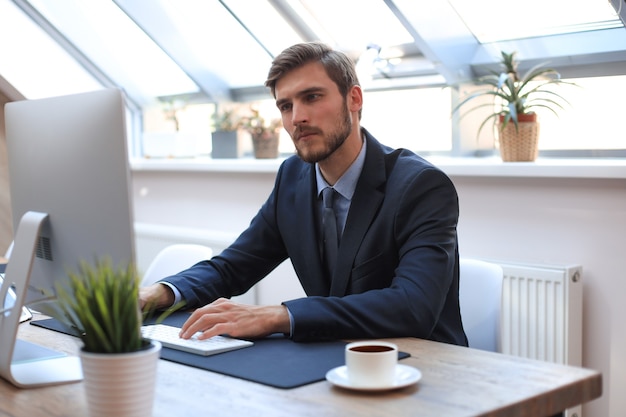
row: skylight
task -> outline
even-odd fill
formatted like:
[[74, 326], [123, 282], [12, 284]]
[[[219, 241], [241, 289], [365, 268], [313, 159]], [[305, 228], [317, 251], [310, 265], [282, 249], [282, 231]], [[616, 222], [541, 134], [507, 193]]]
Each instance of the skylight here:
[[[139, 107], [154, 104], [157, 98], [176, 96], [198, 102], [249, 101], [267, 95], [264, 83], [272, 59], [288, 46], [301, 41], [321, 40], [357, 59], [376, 51], [368, 63], [364, 60], [359, 64], [362, 84], [368, 89], [388, 89], [435, 86], [456, 83], [469, 77], [478, 66], [494, 63], [495, 49], [519, 50], [525, 60], [549, 60], [563, 66], [589, 65], [608, 62], [620, 66], [623, 40], [626, 35], [618, 15], [607, 0], [527, 0], [522, 4], [508, 0], [437, 0], [432, 2], [409, 0], [286, 0], [151, 0], [147, 2], [132, 0], [0, 0], [3, 10], [0, 15], [3, 58], [11, 51], [19, 58], [3, 60], [0, 64], [1, 74], [17, 89], [30, 97], [67, 93], [104, 86], [120, 86]], [[39, 74], [20, 81], [26, 74], [23, 67]], [[572, 76], [586, 76], [582, 66]]]
[[[355, 51], [364, 52], [371, 43], [384, 48], [413, 42], [413, 38], [394, 15], [389, 7], [381, 0], [360, 0], [357, 7], [354, 2], [331, 0], [299, 0], [304, 9], [308, 11], [308, 16], [302, 16], [307, 21], [315, 20], [332, 37], [335, 47], [350, 52]], [[289, 3], [294, 3], [298, 0], [294, 0]]]
[[526, 0], [522, 2], [506, 0], [476, 0], [472, 1], [462, 0], [448, 0], [456, 10], [476, 37], [480, 43], [484, 43], [551, 35], [564, 34], [611, 28], [624, 27], [615, 11], [608, 1], [596, 0]]
[[12, 3], [8, 1], [0, 1], [0, 39], [5, 40], [0, 42], [0, 75], [4, 78], [18, 91], [26, 98], [33, 99], [90, 91], [102, 88], [102, 85], [62, 48], [47, 35], [40, 27], [27, 17]]
[[151, 97], [185, 93], [197, 92], [198, 88], [192, 80], [124, 13], [110, 0], [91, 0], [87, 2], [79, 0], [65, 0], [61, 2], [41, 0], [28, 0], [32, 5], [90, 60], [107, 74], [117, 85], [132, 86], [131, 94], [137, 97]]

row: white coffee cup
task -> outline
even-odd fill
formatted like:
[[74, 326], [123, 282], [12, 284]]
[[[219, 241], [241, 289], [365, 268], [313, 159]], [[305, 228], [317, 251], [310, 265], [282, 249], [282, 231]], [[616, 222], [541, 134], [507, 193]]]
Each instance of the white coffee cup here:
[[353, 386], [367, 388], [386, 387], [392, 385], [395, 379], [396, 367], [398, 359], [398, 350], [397, 345], [384, 341], [360, 341], [347, 344], [345, 350], [345, 356], [348, 379]]

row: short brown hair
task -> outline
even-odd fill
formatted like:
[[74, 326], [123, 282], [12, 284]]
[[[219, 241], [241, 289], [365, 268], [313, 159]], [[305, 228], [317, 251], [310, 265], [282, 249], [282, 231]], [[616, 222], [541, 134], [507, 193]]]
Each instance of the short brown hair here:
[[291, 71], [311, 62], [320, 62], [324, 67], [329, 77], [338, 87], [339, 91], [345, 98], [353, 85], [360, 85], [357, 76], [354, 63], [348, 56], [341, 52], [334, 50], [324, 43], [318, 42], [308, 42], [296, 44], [284, 50], [275, 58], [269, 71], [265, 86], [269, 87], [273, 96], [276, 97], [275, 92], [276, 83], [286, 74]]

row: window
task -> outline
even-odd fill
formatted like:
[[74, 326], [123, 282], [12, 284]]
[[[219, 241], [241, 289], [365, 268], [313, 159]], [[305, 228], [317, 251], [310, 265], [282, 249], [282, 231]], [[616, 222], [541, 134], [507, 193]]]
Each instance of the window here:
[[7, 1], [0, 1], [0, 58], [0, 75], [5, 79], [26, 98], [33, 99], [91, 91], [103, 87], [100, 83], [37, 25], [20, 11], [15, 5]]
[[[347, 53], [367, 72], [359, 74], [366, 93], [362, 124], [383, 142], [425, 153], [449, 153], [460, 155], [493, 148], [491, 141], [475, 141], [475, 132], [461, 132], [450, 116], [451, 90], [446, 88], [498, 64], [499, 50], [518, 51], [527, 65], [545, 61], [583, 87], [568, 96], [572, 105], [555, 117], [549, 114], [542, 117], [542, 151], [574, 155], [579, 151], [600, 149], [621, 156], [626, 148], [625, 134], [618, 122], [620, 105], [615, 92], [624, 91], [626, 72], [626, 33], [621, 0], [527, 0], [521, 9], [516, 2], [497, 0], [438, 0], [431, 2], [408, 0], [363, 0], [356, 9], [350, 0], [184, 0], [156, 0], [147, 4], [132, 0], [90, 0], [88, 7], [83, 0], [0, 0], [0, 79], [29, 99], [117, 86], [127, 92], [133, 123], [143, 111], [144, 136], [138, 124], [132, 127], [135, 157], [145, 154], [147, 141], [173, 131], [185, 139], [174, 154], [189, 157], [210, 155], [210, 121], [216, 105], [233, 102], [270, 108], [276, 112], [263, 83], [273, 57], [294, 42], [320, 39]], [[180, 105], [177, 131], [163, 111], [169, 104]], [[288, 135], [281, 137], [281, 149], [285, 154], [294, 151]], [[506, 14], [515, 13], [515, 19], [492, 19], [494, 10]], [[345, 26], [348, 13], [357, 25]], [[536, 15], [536, 2], [543, 11]]]
[[612, 28], [624, 27], [617, 14], [607, 0], [588, 1], [584, 0], [525, 0], [522, 5], [515, 5], [514, 17], [499, 19], [492, 17], [500, 11], [507, 11], [513, 2], [500, 0], [449, 0], [459, 15], [463, 16], [465, 22], [480, 43], [486, 43], [509, 40], [561, 34], [584, 32]]
[[[563, 86], [560, 92], [571, 103], [558, 112], [558, 116], [547, 110], [538, 109], [541, 125], [541, 139], [539, 145], [541, 151], [621, 150], [626, 149], [626, 130], [623, 126], [621, 96], [610, 91], [626, 91], [626, 76], [609, 76], [566, 80], [576, 83], [579, 87]], [[426, 88], [365, 92], [362, 125], [382, 142], [390, 146], [407, 148], [419, 153], [445, 153], [453, 150], [450, 88]], [[181, 106], [177, 111], [179, 131], [187, 135], [195, 134], [195, 151], [186, 150], [184, 156], [210, 156], [211, 114], [216, 110], [213, 104], [197, 105]], [[148, 136], [176, 131], [173, 119], [167, 116], [168, 105], [162, 105], [145, 112], [144, 125]], [[250, 106], [258, 107], [267, 118], [280, 117], [272, 99], [239, 105], [244, 108]], [[486, 127], [480, 138], [484, 148], [495, 149], [494, 136]], [[293, 145], [287, 133], [282, 131], [280, 149], [283, 154], [293, 153]], [[461, 135], [467, 143], [476, 144], [475, 134], [478, 124], [472, 124]]]
[[110, 79], [115, 85], [124, 86], [131, 99], [140, 102], [145, 102], [153, 97], [198, 92], [198, 87], [170, 57], [149, 38], [113, 1], [92, 0], [88, 4], [80, 0], [65, 0], [61, 2], [53, 2], [42, 0], [29, 0], [37, 10], [60, 34], [57, 39], [67, 38], [75, 48]]
[[449, 88], [422, 88], [390, 91], [385, 91], [365, 93], [362, 120], [362, 125], [383, 143], [396, 148], [403, 147], [417, 152], [424, 151], [450, 151], [452, 147], [451, 124], [450, 112], [451, 106], [450, 92]]
[[563, 94], [568, 100], [571, 106], [566, 106], [557, 117], [549, 112], [538, 112], [541, 118], [541, 137], [539, 145], [540, 150], [580, 150], [584, 149], [609, 150], [626, 149], [626, 129], [623, 123], [623, 98], [619, 91], [626, 91], [626, 75], [575, 79], [568, 80], [576, 83], [581, 88], [569, 88]]

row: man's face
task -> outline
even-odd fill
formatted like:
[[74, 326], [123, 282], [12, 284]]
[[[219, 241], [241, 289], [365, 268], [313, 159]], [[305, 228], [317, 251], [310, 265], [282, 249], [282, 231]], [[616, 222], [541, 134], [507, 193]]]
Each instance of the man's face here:
[[275, 93], [277, 106], [281, 113], [283, 125], [292, 138], [297, 152], [301, 159], [307, 162], [318, 162], [327, 158], [338, 148], [342, 145], [352, 130], [352, 116], [348, 110], [346, 100], [340, 93], [337, 86], [328, 76], [321, 63], [310, 63], [289, 72], [276, 83]]

